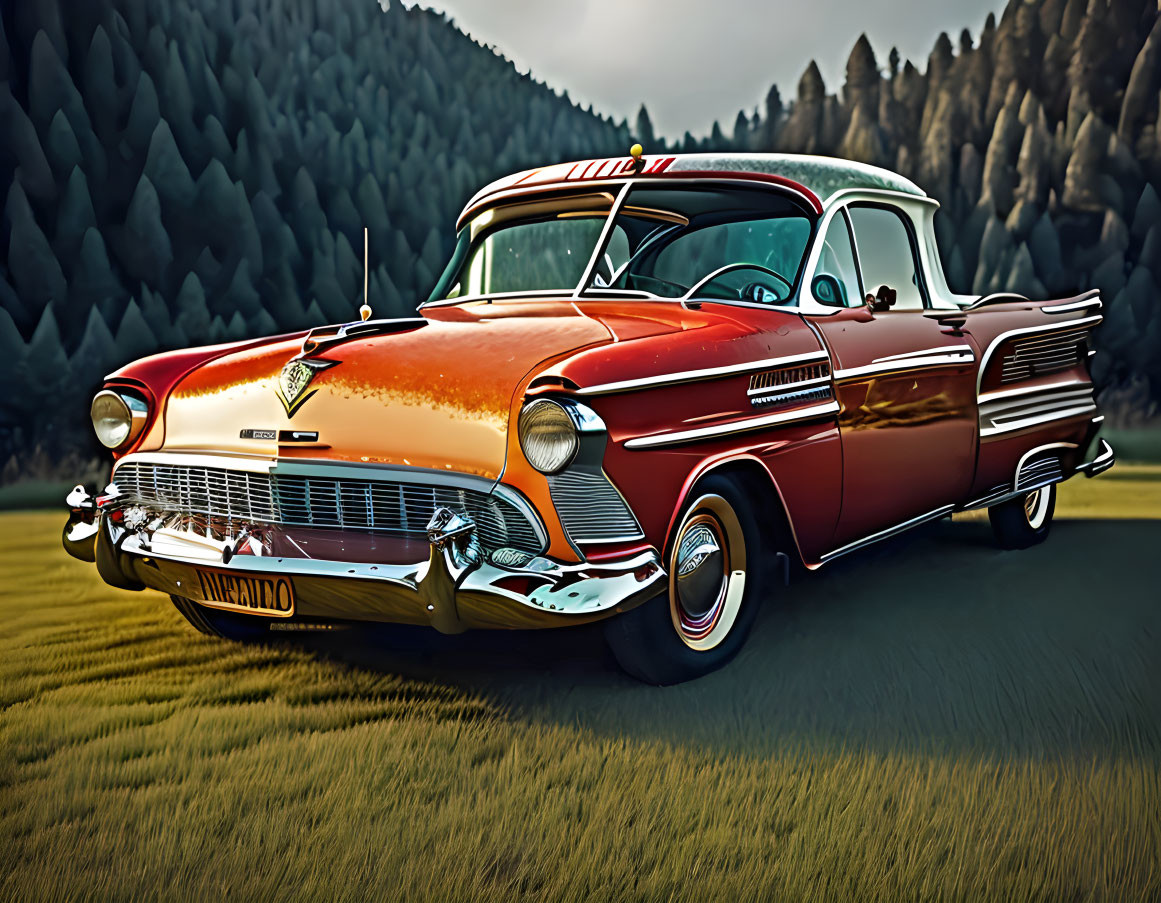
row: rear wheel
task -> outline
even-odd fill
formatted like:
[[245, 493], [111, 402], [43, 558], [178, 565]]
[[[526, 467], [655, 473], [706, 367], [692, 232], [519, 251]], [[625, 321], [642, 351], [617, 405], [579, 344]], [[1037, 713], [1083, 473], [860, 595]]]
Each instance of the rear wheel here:
[[1050, 484], [988, 509], [989, 517], [998, 545], [1006, 549], [1020, 549], [1027, 548], [1044, 541], [1048, 536], [1055, 507], [1056, 493], [1056, 484]]
[[195, 629], [204, 634], [241, 642], [253, 642], [269, 639], [269, 623], [264, 619], [217, 610], [200, 605], [189, 598], [172, 594], [170, 598], [177, 609]]
[[711, 475], [696, 488], [680, 519], [666, 563], [669, 574], [669, 592], [605, 623], [605, 637], [620, 666], [629, 674], [650, 684], [668, 685], [695, 678], [722, 667], [739, 651], [754, 621], [763, 592], [762, 567], [758, 565], [762, 538], [757, 514], [746, 492], [731, 478]]

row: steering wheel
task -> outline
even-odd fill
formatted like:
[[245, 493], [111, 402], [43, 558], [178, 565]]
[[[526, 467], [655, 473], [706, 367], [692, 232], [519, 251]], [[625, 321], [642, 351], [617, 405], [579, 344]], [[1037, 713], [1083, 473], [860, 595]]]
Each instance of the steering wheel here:
[[[728, 273], [740, 270], [754, 270], [776, 278], [786, 286], [789, 292], [793, 290], [792, 282], [776, 271], [766, 266], [749, 263], [735, 263], [724, 266], [713, 272], [696, 284], [689, 292], [690, 296]], [[754, 300], [756, 296], [754, 292], [755, 287], [766, 288], [759, 283], [751, 282], [738, 292], [740, 300]]]

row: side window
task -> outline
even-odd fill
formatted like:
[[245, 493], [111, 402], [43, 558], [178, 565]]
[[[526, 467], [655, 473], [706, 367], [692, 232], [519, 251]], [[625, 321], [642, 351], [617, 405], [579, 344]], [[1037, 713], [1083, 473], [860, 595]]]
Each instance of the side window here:
[[921, 310], [924, 306], [916, 259], [909, 232], [899, 213], [882, 207], [852, 206], [849, 210], [858, 250], [858, 257], [865, 289], [868, 294], [875, 294], [881, 285], [885, 285], [897, 292], [897, 298], [892, 310]]
[[[826, 233], [815, 272], [812, 291], [816, 300], [825, 305], [839, 307], [853, 307], [862, 304], [862, 296], [852, 242], [846, 216], [841, 212], [832, 219]], [[832, 276], [836, 282], [819, 278], [820, 275]]]

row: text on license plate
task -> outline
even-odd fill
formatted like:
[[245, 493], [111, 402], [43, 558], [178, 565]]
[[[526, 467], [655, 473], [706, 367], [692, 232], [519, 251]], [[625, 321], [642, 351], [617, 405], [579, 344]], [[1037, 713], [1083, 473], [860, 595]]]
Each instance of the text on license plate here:
[[273, 617], [290, 617], [295, 613], [295, 599], [293, 585], [289, 578], [280, 576], [256, 576], [205, 570], [197, 567], [196, 571], [203, 604], [211, 607]]

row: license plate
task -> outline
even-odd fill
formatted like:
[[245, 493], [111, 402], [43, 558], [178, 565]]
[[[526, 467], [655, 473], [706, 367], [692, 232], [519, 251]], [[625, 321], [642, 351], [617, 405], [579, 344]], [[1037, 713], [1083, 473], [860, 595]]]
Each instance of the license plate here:
[[293, 585], [289, 578], [280, 576], [260, 576], [208, 570], [195, 568], [202, 604], [210, 607], [270, 617], [291, 617], [295, 610], [295, 598]]

